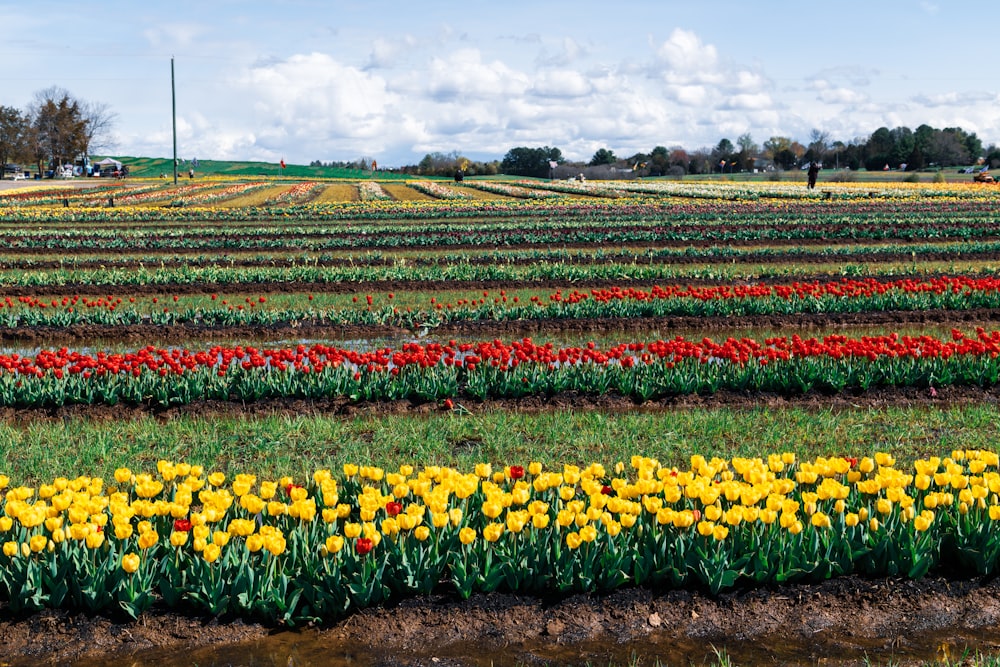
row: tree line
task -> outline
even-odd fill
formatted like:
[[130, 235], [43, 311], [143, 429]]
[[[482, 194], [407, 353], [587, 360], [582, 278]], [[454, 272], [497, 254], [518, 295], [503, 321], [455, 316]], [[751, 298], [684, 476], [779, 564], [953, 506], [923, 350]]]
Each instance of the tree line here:
[[0, 104], [0, 164], [34, 164], [39, 174], [50, 168], [55, 169], [65, 164], [74, 165], [78, 160], [87, 158], [96, 151], [110, 148], [112, 144], [112, 132], [117, 116], [106, 103], [84, 101], [75, 97], [64, 89], [54, 86], [37, 92], [26, 110]]
[[773, 136], [758, 146], [749, 133], [741, 135], [734, 142], [724, 137], [714, 147], [688, 150], [680, 146], [656, 146], [647, 153], [638, 153], [620, 158], [609, 148], [599, 148], [589, 161], [567, 161], [557, 147], [516, 147], [509, 150], [500, 161], [473, 161], [456, 151], [428, 153], [419, 163], [392, 169], [398, 172], [429, 176], [476, 175], [504, 174], [544, 178], [563, 178], [580, 174], [596, 178], [621, 178], [637, 176], [683, 176], [687, 174], [726, 173], [759, 170], [791, 170], [816, 162], [827, 168], [851, 170], [917, 170], [929, 168], [945, 168], [975, 164], [982, 158], [987, 166], [1000, 168], [1000, 148], [994, 144], [985, 147], [976, 134], [957, 127], [938, 129], [925, 124], [913, 130], [907, 127], [890, 128], [881, 127], [870, 135], [845, 142], [831, 139], [829, 133], [814, 129], [805, 143], [783, 136]]

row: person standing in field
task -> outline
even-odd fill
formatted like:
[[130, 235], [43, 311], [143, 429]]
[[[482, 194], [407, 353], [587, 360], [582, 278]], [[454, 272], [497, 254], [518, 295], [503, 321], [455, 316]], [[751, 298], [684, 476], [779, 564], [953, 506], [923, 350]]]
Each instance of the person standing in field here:
[[808, 188], [811, 189], [815, 188], [816, 183], [820, 167], [818, 163], [813, 160], [810, 164], [808, 171]]

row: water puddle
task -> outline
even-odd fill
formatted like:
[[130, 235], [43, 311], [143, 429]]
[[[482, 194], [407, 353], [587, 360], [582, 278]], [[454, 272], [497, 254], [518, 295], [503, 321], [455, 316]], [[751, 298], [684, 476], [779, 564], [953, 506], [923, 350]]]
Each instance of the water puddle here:
[[[118, 662], [133, 667], [377, 667], [393, 665], [438, 665], [442, 667], [517, 667], [537, 665], [565, 666], [578, 665], [638, 667], [645, 665], [835, 665], [840, 667], [891, 664], [899, 667], [943, 662], [960, 664], [964, 659], [1000, 654], [1000, 640], [994, 627], [975, 630], [946, 630], [879, 639], [827, 635], [821, 632], [806, 640], [777, 636], [740, 640], [713, 641], [655, 632], [639, 639], [621, 642], [613, 639], [567, 643], [537, 641], [499, 647], [477, 642], [460, 642], [441, 647], [421, 646], [380, 650], [348, 644], [315, 631], [282, 632], [250, 642], [167, 652], [161, 649], [135, 655]], [[74, 667], [95, 667], [109, 663], [93, 659], [74, 663]]]

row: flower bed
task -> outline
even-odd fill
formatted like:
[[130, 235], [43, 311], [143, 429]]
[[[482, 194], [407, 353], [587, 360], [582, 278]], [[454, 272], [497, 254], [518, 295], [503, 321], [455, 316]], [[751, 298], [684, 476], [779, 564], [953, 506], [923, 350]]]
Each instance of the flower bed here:
[[707, 587], [713, 594], [736, 585], [819, 580], [850, 573], [918, 578], [938, 567], [977, 576], [994, 574], [1000, 554], [1000, 476], [996, 452], [956, 451], [898, 467], [888, 453], [859, 458], [834, 456], [801, 462], [788, 453], [753, 459], [691, 458], [688, 469], [667, 468], [641, 455], [608, 471], [601, 463], [547, 470], [539, 463], [493, 467], [485, 462], [466, 472], [438, 466], [402, 466], [397, 472], [345, 463], [340, 474], [318, 469], [310, 480], [267, 480], [245, 473], [228, 476], [195, 465], [160, 461], [155, 474], [118, 469], [112, 481], [84, 476], [59, 478], [35, 487], [11, 486], [8, 476], [0, 477], [5, 494], [0, 522], [0, 597], [14, 611], [61, 607], [98, 611], [115, 607], [135, 618], [155, 602], [219, 615], [229, 613], [291, 624], [330, 619], [393, 597], [448, 591], [465, 598], [476, 592], [599, 591], [630, 585]]
[[929, 388], [954, 385], [992, 387], [1000, 383], [1000, 332], [979, 330], [974, 338], [954, 330], [951, 339], [889, 335], [854, 338], [833, 334], [822, 339], [774, 338], [759, 342], [748, 338], [693, 342], [680, 337], [646, 343], [621, 344], [602, 350], [594, 344], [561, 349], [524, 340], [506, 345], [502, 342], [406, 344], [399, 350], [381, 349], [364, 352], [320, 345], [272, 349], [216, 346], [205, 350], [160, 349], [150, 346], [131, 353], [91, 355], [67, 350], [43, 350], [33, 357], [0, 354], [0, 406], [41, 407], [74, 404], [181, 405], [203, 400], [246, 401], [279, 398], [343, 398], [374, 401], [413, 400], [422, 402], [533, 396], [549, 396], [570, 391], [593, 395], [615, 394], [641, 401], [726, 390], [774, 392], [783, 395], [868, 389], [881, 386]]

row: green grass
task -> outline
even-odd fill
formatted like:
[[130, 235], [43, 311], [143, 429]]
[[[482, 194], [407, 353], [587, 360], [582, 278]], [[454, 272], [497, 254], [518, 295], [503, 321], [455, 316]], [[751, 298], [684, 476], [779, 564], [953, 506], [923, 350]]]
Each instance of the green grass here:
[[[331, 178], [364, 179], [372, 178], [372, 172], [365, 170], [287, 164], [283, 170], [278, 163], [230, 161], [199, 160], [195, 172], [197, 177], [212, 176], [259, 177], [283, 177], [293, 179], [322, 179]], [[163, 174], [172, 179], [173, 173], [172, 160], [167, 158], [158, 158], [119, 156], [111, 156], [129, 166], [131, 176], [143, 178], [155, 178]], [[381, 171], [376, 173], [379, 180], [412, 178], [412, 176]], [[189, 160], [182, 159], [178, 168], [178, 179], [186, 179], [191, 165]], [[105, 156], [92, 158], [95, 163]]]
[[540, 413], [486, 411], [478, 414], [434, 413], [427, 415], [360, 416], [345, 418], [326, 415], [268, 416], [258, 418], [181, 416], [164, 421], [148, 416], [110, 421], [75, 418], [10, 422], [0, 425], [0, 454], [5, 462], [0, 472], [10, 475], [14, 484], [33, 484], [59, 476], [95, 475], [109, 478], [117, 467], [154, 471], [157, 459], [185, 461], [232, 473], [245, 472], [266, 476], [293, 475], [300, 479], [320, 468], [338, 469], [346, 462], [394, 468], [403, 463], [471, 468], [475, 462], [524, 465], [535, 459], [551, 466], [597, 462], [610, 466], [635, 454], [654, 457], [667, 466], [686, 466], [692, 453], [729, 458], [762, 456], [790, 450], [802, 458], [841, 455], [861, 456], [887, 450], [903, 462], [960, 448], [993, 448], [1000, 437], [1000, 407], [979, 405], [949, 409], [907, 408], [832, 410], [727, 408], [618, 413], [556, 411]]

